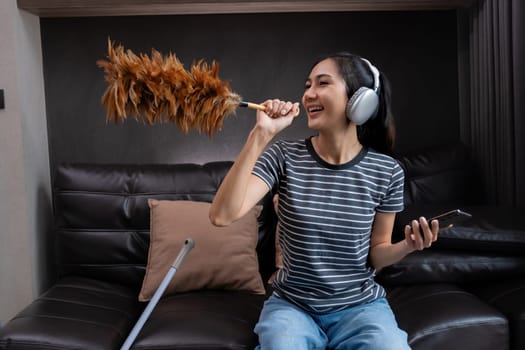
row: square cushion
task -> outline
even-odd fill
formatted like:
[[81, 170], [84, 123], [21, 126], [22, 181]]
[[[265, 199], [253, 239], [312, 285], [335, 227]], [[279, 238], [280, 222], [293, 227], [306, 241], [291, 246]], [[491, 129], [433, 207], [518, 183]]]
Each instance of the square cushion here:
[[150, 242], [147, 267], [139, 297], [140, 302], [150, 300], [174, 261], [186, 239], [190, 238], [194, 240], [195, 246], [188, 254], [173, 277], [166, 290], [166, 294], [204, 289], [216, 289], [244, 291], [257, 294], [265, 294], [265, 289], [259, 271], [256, 250], [258, 235], [258, 224], [257, 220], [262, 207], [257, 206], [250, 210], [245, 216], [226, 227], [217, 227], [211, 224], [208, 215], [210, 203], [204, 202], [159, 200], [149, 199], [148, 203], [150, 207]]

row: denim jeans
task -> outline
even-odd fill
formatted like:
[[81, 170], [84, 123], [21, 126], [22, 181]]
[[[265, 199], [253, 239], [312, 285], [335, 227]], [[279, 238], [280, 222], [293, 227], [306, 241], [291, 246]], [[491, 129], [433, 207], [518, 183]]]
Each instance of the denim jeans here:
[[359, 350], [363, 349], [372, 350], [403, 350], [410, 349], [407, 340], [407, 333], [399, 329], [393, 313], [386, 299], [381, 298], [369, 303], [360, 305], [336, 312], [322, 315], [310, 314], [296, 306], [276, 296], [272, 295], [265, 303], [255, 330], [259, 337], [259, 345], [255, 350], [322, 350], [326, 349], [343, 350]]

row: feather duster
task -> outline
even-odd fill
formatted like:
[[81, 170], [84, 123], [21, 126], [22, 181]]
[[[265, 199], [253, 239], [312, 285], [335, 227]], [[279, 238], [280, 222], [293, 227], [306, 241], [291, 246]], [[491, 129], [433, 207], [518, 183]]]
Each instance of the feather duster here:
[[150, 56], [142, 53], [138, 55], [129, 50], [125, 50], [121, 44], [115, 47], [112, 41], [108, 38], [108, 51], [107, 60], [97, 60], [97, 65], [105, 70], [105, 82], [109, 84], [102, 98], [102, 103], [107, 110], [107, 120], [118, 124], [126, 119], [129, 115], [137, 120], [142, 119], [151, 124], [159, 122], [169, 122], [174, 123], [185, 133], [194, 128], [206, 133], [210, 138], [215, 130], [220, 130], [224, 117], [235, 113], [237, 107], [241, 106], [265, 110], [263, 106], [241, 101], [241, 97], [230, 90], [229, 82], [219, 79], [219, 64], [214, 60], [210, 65], [201, 60], [192, 64], [190, 72], [186, 70], [174, 53], [164, 56], [153, 48]]

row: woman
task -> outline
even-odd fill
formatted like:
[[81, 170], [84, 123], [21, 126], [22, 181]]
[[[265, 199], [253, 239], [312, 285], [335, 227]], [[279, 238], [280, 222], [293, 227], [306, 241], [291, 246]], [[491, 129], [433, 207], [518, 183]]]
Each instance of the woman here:
[[259, 349], [390, 349], [409, 349], [406, 333], [399, 328], [386, 299], [384, 289], [374, 281], [376, 271], [401, 259], [412, 251], [427, 248], [437, 239], [438, 223], [433, 220], [431, 229], [424, 217], [405, 228], [405, 240], [392, 245], [391, 238], [395, 214], [403, 209], [403, 171], [391, 155], [394, 132], [386, 78], [366, 60], [348, 53], [340, 53], [323, 58], [315, 63], [306, 81], [302, 102], [308, 116], [308, 126], [318, 132], [315, 136], [300, 141], [278, 141], [265, 150], [274, 136], [292, 123], [298, 104], [275, 99], [265, 101], [266, 111], [257, 111], [257, 121], [237, 159], [219, 188], [210, 210], [210, 220], [217, 226], [227, 225], [243, 216], [269, 191], [279, 194], [279, 237], [284, 263], [273, 282], [274, 293], [265, 303], [255, 330], [259, 337]]

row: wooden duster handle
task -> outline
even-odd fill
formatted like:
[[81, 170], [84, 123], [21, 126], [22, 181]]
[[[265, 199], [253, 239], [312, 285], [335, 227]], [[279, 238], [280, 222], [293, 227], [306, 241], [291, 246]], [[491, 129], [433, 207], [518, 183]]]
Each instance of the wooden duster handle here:
[[[253, 103], [249, 102], [241, 101], [239, 104], [239, 106], [264, 111], [266, 110], [266, 107], [260, 104]], [[299, 115], [300, 111], [300, 109], [297, 109], [295, 112], [294, 116], [296, 117]]]

